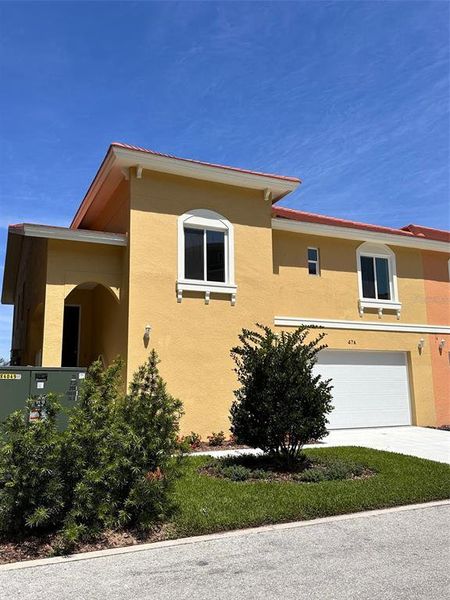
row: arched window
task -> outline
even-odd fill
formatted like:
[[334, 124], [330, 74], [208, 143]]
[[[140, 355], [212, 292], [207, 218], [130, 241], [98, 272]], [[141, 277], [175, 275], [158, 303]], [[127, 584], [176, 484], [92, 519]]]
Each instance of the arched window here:
[[177, 296], [178, 302], [181, 302], [183, 291], [198, 291], [205, 292], [205, 302], [209, 303], [211, 293], [222, 293], [231, 295], [231, 303], [235, 304], [236, 287], [234, 279], [234, 237], [232, 224], [220, 214], [206, 209], [198, 209], [187, 212], [178, 218], [178, 265]]
[[401, 307], [398, 296], [395, 254], [389, 247], [381, 244], [363, 243], [357, 248], [357, 262], [359, 297], [359, 310], [361, 317], [365, 308], [377, 309], [380, 318], [384, 310], [395, 310], [399, 319]]

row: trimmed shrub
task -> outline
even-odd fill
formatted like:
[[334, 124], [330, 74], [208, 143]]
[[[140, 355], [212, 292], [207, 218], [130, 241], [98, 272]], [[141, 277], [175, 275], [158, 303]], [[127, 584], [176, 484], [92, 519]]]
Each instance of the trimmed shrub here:
[[166, 516], [172, 508], [168, 493], [177, 470], [173, 455], [179, 450], [178, 425], [182, 410], [182, 403], [169, 395], [157, 369], [158, 360], [156, 352], [152, 351], [147, 363], [139, 368], [132, 381], [129, 394], [123, 398], [120, 393], [120, 376], [121, 364], [118, 360], [105, 371], [97, 361], [89, 370], [79, 403], [71, 418], [67, 429], [64, 450], [67, 457], [67, 488], [72, 493], [71, 507], [66, 519], [64, 532], [67, 542], [75, 541], [87, 533], [92, 534], [107, 528], [130, 526], [146, 529]]
[[233, 348], [231, 354], [236, 364], [235, 371], [241, 386], [235, 393], [235, 399], [231, 408], [231, 430], [239, 443], [261, 448], [264, 452], [280, 457], [288, 463], [298, 459], [303, 445], [312, 439], [319, 440], [326, 435], [327, 414], [332, 411], [330, 381], [312, 373], [318, 352], [327, 347], [320, 343], [325, 334], [321, 333], [307, 343], [308, 328], [300, 327], [293, 332], [274, 333], [269, 327], [258, 325], [260, 331], [243, 330], [239, 337], [241, 345]]
[[17, 536], [42, 532], [60, 525], [64, 516], [64, 488], [61, 458], [61, 434], [56, 427], [56, 418], [61, 406], [54, 395], [48, 394], [44, 400], [44, 418], [36, 421], [29, 421], [30, 412], [35, 408], [37, 398], [28, 399], [26, 410], [13, 412], [2, 426], [2, 441], [0, 447], [0, 535]]

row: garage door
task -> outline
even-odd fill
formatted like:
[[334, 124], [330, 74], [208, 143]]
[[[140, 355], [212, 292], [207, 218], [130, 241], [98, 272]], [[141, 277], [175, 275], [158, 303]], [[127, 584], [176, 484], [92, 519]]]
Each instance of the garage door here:
[[326, 378], [332, 378], [334, 411], [328, 416], [330, 429], [366, 427], [411, 425], [411, 418], [406, 354], [401, 352], [322, 351], [314, 369]]

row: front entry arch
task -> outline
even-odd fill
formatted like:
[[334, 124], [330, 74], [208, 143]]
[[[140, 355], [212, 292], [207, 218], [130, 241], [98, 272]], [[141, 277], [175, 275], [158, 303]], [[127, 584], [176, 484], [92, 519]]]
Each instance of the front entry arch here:
[[86, 282], [76, 286], [65, 298], [62, 339], [61, 366], [67, 367], [72, 366], [87, 367], [95, 360], [100, 357], [106, 365], [121, 351], [120, 345], [121, 341], [120, 329], [117, 325], [120, 321], [120, 304], [114, 292], [103, 285], [95, 282]]

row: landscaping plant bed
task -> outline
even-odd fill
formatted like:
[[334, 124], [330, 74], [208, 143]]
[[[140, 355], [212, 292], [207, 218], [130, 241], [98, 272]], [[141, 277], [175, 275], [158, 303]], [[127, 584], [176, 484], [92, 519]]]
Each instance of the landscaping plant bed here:
[[225, 479], [236, 482], [253, 482], [257, 481], [276, 482], [315, 483], [327, 481], [350, 479], [363, 479], [375, 475], [375, 471], [364, 465], [341, 459], [326, 459], [318, 457], [309, 458], [305, 455], [300, 456], [289, 464], [284, 463], [275, 457], [251, 456], [228, 457], [215, 459], [198, 469], [199, 474]]
[[[6, 541], [0, 540], [0, 564], [51, 557], [63, 554], [60, 549], [61, 540], [59, 534], [49, 534], [42, 537], [30, 537], [22, 540]], [[76, 544], [72, 553], [78, 553], [109, 549], [160, 541], [169, 538], [171, 524], [157, 526], [147, 533], [126, 530], [114, 531], [106, 531], [96, 538]]]
[[[144, 543], [277, 523], [320, 518], [328, 516], [445, 499], [450, 499], [450, 465], [399, 454], [358, 447], [304, 449], [308, 463], [317, 469], [319, 465], [334, 465], [335, 470], [358, 467], [360, 475], [300, 484], [287, 476], [278, 478], [276, 468], [267, 479], [255, 478], [239, 481], [209, 473], [209, 469], [217, 463], [208, 456], [187, 456], [182, 476], [175, 484], [174, 499], [178, 509], [170, 520], [144, 534], [123, 530], [105, 532], [100, 536], [76, 545], [72, 552], [81, 552], [122, 547]], [[0, 541], [0, 562], [4, 563], [53, 556], [61, 553], [58, 535], [34, 538]], [[247, 467], [258, 464], [262, 471], [269, 471], [262, 457], [245, 457]], [[299, 474], [314, 470], [303, 467]], [[221, 460], [220, 465], [230, 466]]]
[[230, 440], [231, 441], [226, 441], [222, 444], [216, 445], [212, 445], [207, 442], [202, 442], [194, 447], [190, 447], [189, 452], [190, 454], [194, 454], [199, 452], [222, 451], [230, 451], [235, 450], [250, 449], [250, 446], [245, 445], [241, 444], [241, 445], [237, 444]]

